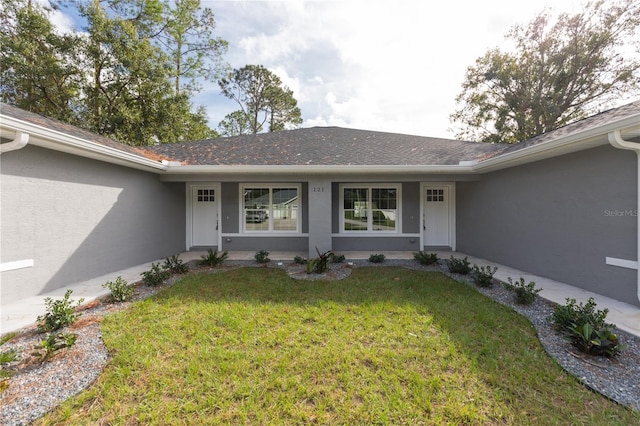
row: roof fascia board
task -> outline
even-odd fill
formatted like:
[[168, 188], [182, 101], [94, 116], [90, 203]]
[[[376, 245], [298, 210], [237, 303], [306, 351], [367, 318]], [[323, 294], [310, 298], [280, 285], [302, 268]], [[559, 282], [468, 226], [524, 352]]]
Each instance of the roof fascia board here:
[[636, 114], [620, 120], [548, 141], [482, 161], [473, 167], [474, 171], [480, 173], [487, 173], [536, 161], [548, 158], [570, 153], [590, 148], [609, 144], [608, 139], [608, 133], [618, 130], [623, 130], [627, 128], [638, 128], [640, 118], [640, 114]]
[[84, 157], [141, 170], [159, 173], [167, 170], [168, 166], [156, 161], [134, 154], [86, 140], [81, 138], [11, 117], [2, 115], [1, 125], [2, 129], [16, 132], [20, 131], [30, 135], [29, 144]]
[[435, 166], [427, 165], [321, 165], [216, 165], [212, 166], [206, 165], [183, 165], [168, 167], [166, 174], [194, 175], [211, 173], [222, 176], [231, 175], [235, 176], [243, 174], [282, 175], [334, 175], [339, 174], [343, 175], [386, 174], [396, 174], [400, 173], [413, 175], [420, 174], [448, 174], [452, 173], [457, 174], [473, 173], [472, 166], [446, 165]]

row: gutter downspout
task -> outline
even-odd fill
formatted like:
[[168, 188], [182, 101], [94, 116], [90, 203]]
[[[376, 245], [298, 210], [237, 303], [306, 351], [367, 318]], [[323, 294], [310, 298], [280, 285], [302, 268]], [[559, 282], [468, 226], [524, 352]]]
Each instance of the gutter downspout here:
[[0, 144], [0, 155], [7, 152], [20, 149], [26, 146], [29, 140], [29, 134], [25, 133], [21, 131], [16, 131], [15, 137], [12, 141], [5, 143]]
[[[640, 211], [640, 143], [628, 141], [622, 138], [620, 130], [617, 130], [612, 132], [608, 133], [608, 139], [610, 143], [614, 148], [635, 151], [637, 155], [638, 162], [637, 173], [638, 184], [637, 191], [638, 191], [637, 198], [637, 204], [638, 204], [636, 212]], [[635, 268], [637, 271], [637, 296], [640, 301], [640, 214], [637, 214], [637, 259], [635, 263]]]

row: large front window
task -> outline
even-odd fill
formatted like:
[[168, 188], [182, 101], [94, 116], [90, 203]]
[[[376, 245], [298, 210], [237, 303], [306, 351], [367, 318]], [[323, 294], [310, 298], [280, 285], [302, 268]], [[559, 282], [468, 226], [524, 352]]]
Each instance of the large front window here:
[[370, 186], [366, 185], [351, 185], [342, 187], [342, 231], [349, 232], [398, 232], [398, 209], [399, 187], [394, 185]]
[[242, 188], [243, 196], [243, 215], [244, 231], [249, 232], [300, 232], [299, 208], [300, 188], [296, 185], [269, 186], [247, 185]]

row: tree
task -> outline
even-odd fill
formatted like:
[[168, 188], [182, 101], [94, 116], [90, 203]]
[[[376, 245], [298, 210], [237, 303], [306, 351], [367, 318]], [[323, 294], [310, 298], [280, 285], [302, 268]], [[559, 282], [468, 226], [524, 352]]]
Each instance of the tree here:
[[280, 78], [261, 65], [247, 65], [242, 68], [233, 70], [228, 76], [219, 80], [223, 95], [237, 102], [241, 109], [227, 116], [225, 122], [221, 123], [222, 132], [226, 134], [236, 128], [240, 130], [248, 126], [249, 133], [256, 134], [263, 131], [265, 123], [269, 123], [269, 131], [283, 130], [289, 126], [299, 126], [302, 122], [301, 113], [291, 90], [284, 86]]
[[460, 124], [462, 128], [455, 134], [458, 138], [497, 143], [516, 143], [591, 115], [608, 106], [615, 100], [636, 93], [640, 79], [640, 62], [637, 55], [630, 54], [633, 47], [639, 52], [637, 45], [623, 44], [628, 40], [633, 40], [640, 22], [640, 4], [635, 0], [620, 0], [614, 3], [602, 0], [586, 4], [583, 12], [573, 15], [561, 14], [554, 20], [546, 9], [526, 26], [515, 25], [506, 37], [515, 43], [516, 52], [502, 52], [497, 49], [491, 49], [467, 70], [461, 93], [455, 98], [463, 107], [450, 116], [451, 120]]
[[[216, 25], [213, 13], [209, 8], [201, 9], [199, 0], [175, 0], [173, 8], [167, 6], [165, 19], [166, 25], [159, 37], [164, 50], [170, 57], [173, 67], [173, 76], [175, 83], [175, 94], [178, 95], [185, 89], [189, 91], [197, 91], [198, 87], [195, 79], [200, 78], [215, 81], [222, 66], [222, 55], [226, 52], [228, 45], [227, 41], [213, 37], [213, 31]], [[183, 79], [188, 80], [187, 84], [183, 84]]]
[[155, 39], [166, 27], [164, 19], [165, 4], [157, 0], [109, 0], [103, 4], [98, 0], [92, 0], [79, 8], [88, 21], [88, 37], [86, 55], [88, 62], [86, 67], [91, 77], [84, 90], [86, 97], [85, 121], [93, 131], [131, 145], [144, 145], [213, 137], [218, 135], [206, 125], [205, 112], [202, 108], [193, 113], [188, 93], [182, 94], [174, 90], [173, 82], [176, 75], [172, 72], [171, 56], [162, 50]]
[[78, 122], [76, 112], [79, 107], [78, 99], [82, 82], [82, 73], [78, 66], [76, 47], [82, 42], [75, 34], [57, 34], [48, 18], [48, 10], [24, 0], [2, 0], [0, 16], [0, 46], [2, 46], [0, 68], [1, 94], [2, 102], [14, 105], [26, 110], [75, 124]]
[[251, 134], [252, 130], [248, 115], [241, 111], [234, 111], [226, 116], [220, 123], [218, 127], [219, 131], [222, 136], [236, 136], [240, 135]]

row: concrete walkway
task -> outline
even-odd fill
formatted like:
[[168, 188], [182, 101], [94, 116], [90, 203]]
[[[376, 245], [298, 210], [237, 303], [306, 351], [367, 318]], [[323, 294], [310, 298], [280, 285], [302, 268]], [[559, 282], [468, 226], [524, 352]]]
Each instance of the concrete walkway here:
[[[564, 305], [567, 297], [585, 303], [591, 296], [595, 299], [598, 309], [610, 309], [606, 320], [621, 329], [640, 337], [640, 307], [625, 303], [572, 286], [511, 268], [479, 258], [468, 256], [469, 263], [481, 266], [491, 265], [498, 267], [495, 278], [506, 282], [508, 277], [518, 281], [521, 276], [526, 282], [534, 281], [537, 288], [541, 288], [540, 296], [554, 302]], [[101, 286], [108, 281], [114, 281], [119, 276], [131, 283], [140, 281], [142, 272], [151, 269], [151, 262], [75, 284], [44, 294], [0, 305], [0, 335], [15, 331], [33, 324], [39, 316], [46, 312], [44, 302], [45, 298], [59, 299], [63, 297], [67, 289], [73, 290], [72, 297], [75, 301], [83, 297], [85, 303], [110, 294], [108, 290]], [[272, 261], [291, 261], [296, 255], [306, 257], [307, 253], [280, 252], [271, 252], [269, 256]], [[253, 260], [254, 252], [230, 252], [228, 260]], [[385, 252], [386, 259], [413, 259], [412, 252]], [[348, 252], [344, 254], [348, 260], [365, 261], [371, 252]], [[185, 252], [179, 256], [184, 262], [199, 258], [203, 252]], [[438, 252], [440, 259], [448, 259], [451, 255], [462, 258], [468, 255], [458, 252]], [[367, 263], [356, 262], [361, 265]], [[163, 262], [159, 260], [154, 263]]]

